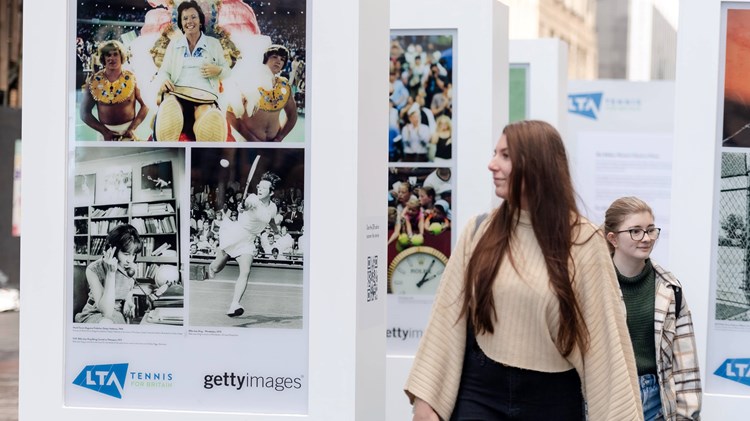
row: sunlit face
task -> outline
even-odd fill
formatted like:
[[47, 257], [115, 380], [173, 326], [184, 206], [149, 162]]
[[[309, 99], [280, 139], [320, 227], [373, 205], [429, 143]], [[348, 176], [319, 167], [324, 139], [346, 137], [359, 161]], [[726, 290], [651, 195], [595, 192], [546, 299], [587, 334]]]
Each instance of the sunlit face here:
[[263, 180], [258, 183], [257, 188], [257, 196], [262, 199], [270, 197], [272, 193], [271, 188], [271, 184], [268, 180]]
[[420, 114], [417, 112], [413, 112], [409, 114], [409, 120], [412, 125], [416, 126], [420, 124]]
[[654, 218], [652, 214], [648, 212], [639, 212], [631, 215], [624, 219], [622, 223], [617, 227], [616, 231], [624, 231], [619, 233], [611, 232], [607, 234], [607, 240], [614, 246], [616, 255], [629, 259], [642, 262], [650, 256], [657, 239], [652, 239], [646, 232], [640, 241], [633, 240], [630, 234], [627, 230], [635, 228], [641, 229], [645, 231], [654, 227]]
[[188, 8], [182, 12], [181, 20], [182, 28], [183, 32], [187, 35], [195, 35], [200, 33], [200, 18], [197, 10], [193, 8]]
[[281, 72], [285, 64], [285, 58], [279, 55], [275, 54], [271, 54], [268, 58], [266, 63], [269, 68], [273, 74], [277, 74]]
[[489, 163], [488, 168], [491, 171], [495, 188], [495, 194], [499, 197], [507, 200], [509, 195], [509, 190], [510, 176], [512, 168], [512, 164], [508, 149], [507, 139], [505, 135], [502, 135], [495, 148], [493, 156]]

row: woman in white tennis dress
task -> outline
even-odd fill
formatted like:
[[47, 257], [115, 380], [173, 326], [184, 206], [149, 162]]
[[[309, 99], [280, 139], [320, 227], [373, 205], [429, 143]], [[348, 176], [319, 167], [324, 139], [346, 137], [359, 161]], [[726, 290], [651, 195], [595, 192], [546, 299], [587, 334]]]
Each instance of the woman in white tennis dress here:
[[225, 221], [221, 226], [219, 238], [220, 242], [216, 258], [208, 267], [208, 277], [212, 278], [223, 269], [230, 257], [235, 258], [238, 263], [240, 271], [235, 286], [232, 300], [226, 314], [230, 317], [241, 316], [245, 312], [240, 301], [246, 289], [255, 252], [255, 239], [265, 228], [270, 226], [274, 233], [279, 232], [274, 219], [277, 214], [277, 206], [271, 199], [276, 185], [280, 179], [275, 173], [267, 172], [262, 175], [257, 187], [257, 193], [248, 195], [246, 199], [238, 206], [239, 214], [237, 221]]

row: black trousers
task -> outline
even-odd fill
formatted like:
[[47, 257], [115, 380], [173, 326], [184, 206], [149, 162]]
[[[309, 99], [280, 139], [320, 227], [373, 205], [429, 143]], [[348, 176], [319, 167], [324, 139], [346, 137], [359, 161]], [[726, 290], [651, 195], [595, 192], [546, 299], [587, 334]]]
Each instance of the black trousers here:
[[539, 421], [580, 421], [585, 419], [584, 403], [579, 376], [574, 369], [558, 373], [545, 373], [503, 365], [487, 357], [477, 344], [473, 329], [469, 326], [463, 368], [457, 401], [450, 421], [491, 421], [514, 420]]

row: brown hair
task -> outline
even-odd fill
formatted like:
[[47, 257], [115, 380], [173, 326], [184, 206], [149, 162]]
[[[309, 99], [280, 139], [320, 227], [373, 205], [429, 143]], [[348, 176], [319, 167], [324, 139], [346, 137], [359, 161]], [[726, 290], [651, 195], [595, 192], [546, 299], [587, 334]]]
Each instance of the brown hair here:
[[[648, 212], [653, 218], [653, 212], [650, 206], [644, 201], [639, 198], [632, 196], [617, 198], [609, 207], [605, 213], [604, 229], [605, 237], [611, 232], [617, 232], [618, 228], [628, 216], [639, 213]], [[610, 253], [613, 254], [615, 250], [613, 245], [607, 239], [607, 243]]]
[[526, 204], [535, 236], [545, 260], [551, 286], [559, 302], [560, 324], [555, 345], [563, 356], [569, 355], [576, 344], [583, 354], [588, 346], [588, 333], [579, 304], [573, 290], [570, 270], [573, 229], [580, 221], [565, 150], [561, 137], [555, 128], [543, 121], [520, 121], [504, 127], [503, 133], [506, 137], [512, 166], [508, 196], [497, 211], [491, 217], [488, 228], [479, 240], [467, 266], [467, 272], [464, 282], [464, 300], [460, 314], [470, 319], [477, 333], [494, 333], [494, 322], [497, 318], [493, 293], [493, 284], [503, 257], [507, 254], [510, 262], [515, 266], [510, 247], [521, 210], [522, 196]]
[[121, 65], [125, 63], [129, 58], [127, 54], [126, 50], [122, 43], [116, 40], [109, 40], [101, 43], [98, 47], [97, 51], [99, 58], [99, 62], [102, 67], [106, 67], [106, 56], [112, 51], [118, 51], [120, 58]]

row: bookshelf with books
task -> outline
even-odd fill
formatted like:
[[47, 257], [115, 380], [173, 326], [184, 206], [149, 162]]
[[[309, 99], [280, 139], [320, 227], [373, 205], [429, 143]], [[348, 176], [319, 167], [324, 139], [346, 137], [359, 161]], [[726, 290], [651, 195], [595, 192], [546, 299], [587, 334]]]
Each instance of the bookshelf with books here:
[[138, 258], [138, 262], [169, 263], [177, 263], [179, 253], [178, 228], [176, 208], [176, 203], [174, 199], [149, 201], [131, 203], [131, 215], [130, 224], [134, 226], [141, 236], [143, 247], [141, 254]]
[[78, 259], [89, 254], [89, 206], [79, 206], [74, 208], [74, 253], [77, 259]]
[[145, 279], [148, 271], [149, 263], [162, 264], [160, 263], [178, 264], [179, 248], [178, 234], [179, 230], [175, 198], [150, 201], [121, 203], [105, 205], [99, 205], [79, 206], [74, 208], [74, 252], [76, 260], [95, 260], [101, 257], [105, 249], [107, 235], [109, 231], [119, 225], [127, 223], [135, 227], [140, 235], [143, 247], [136, 261], [142, 264], [140, 272]]

